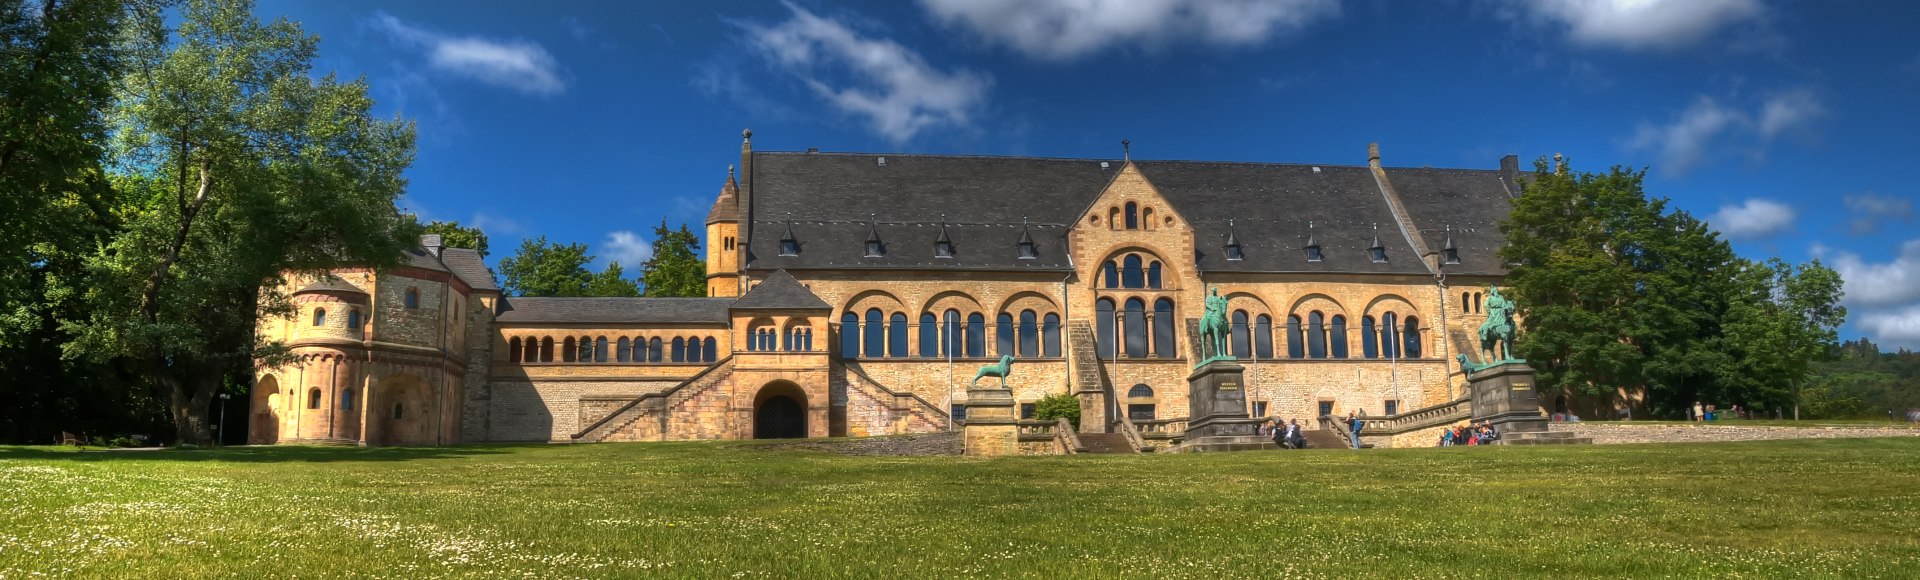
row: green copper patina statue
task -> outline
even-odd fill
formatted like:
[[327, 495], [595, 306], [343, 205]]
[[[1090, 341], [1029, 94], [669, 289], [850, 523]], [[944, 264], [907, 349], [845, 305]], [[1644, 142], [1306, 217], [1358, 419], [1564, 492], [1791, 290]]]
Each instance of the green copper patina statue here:
[[1218, 295], [1217, 287], [1209, 287], [1209, 292], [1205, 300], [1205, 309], [1200, 321], [1201, 352], [1203, 359], [1196, 367], [1218, 360], [1234, 360], [1225, 350], [1230, 329], [1227, 318], [1227, 299]]
[[1498, 288], [1490, 285], [1483, 309], [1487, 314], [1487, 320], [1478, 328], [1483, 356], [1489, 363], [1479, 368], [1500, 364], [1526, 362], [1512, 356], [1512, 345], [1518, 331], [1513, 316], [1515, 305], [1501, 294]]
[[1014, 357], [1010, 355], [1003, 355], [997, 364], [993, 364], [980, 367], [970, 384], [970, 388], [977, 388], [977, 383], [981, 378], [990, 376], [1000, 378], [1000, 388], [1007, 388], [1006, 379], [1010, 372]]

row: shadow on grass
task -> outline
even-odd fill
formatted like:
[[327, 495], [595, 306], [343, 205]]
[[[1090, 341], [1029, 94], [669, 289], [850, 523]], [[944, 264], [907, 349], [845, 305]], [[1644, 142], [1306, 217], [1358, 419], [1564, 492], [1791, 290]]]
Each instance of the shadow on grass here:
[[0, 447], [0, 459], [22, 459], [99, 462], [108, 461], [159, 461], [248, 463], [325, 462], [375, 462], [457, 458], [501, 454], [516, 446], [490, 445], [485, 447], [473, 446], [426, 447], [385, 447], [375, 448], [320, 446], [257, 446], [204, 449], [111, 450], [50, 447]]

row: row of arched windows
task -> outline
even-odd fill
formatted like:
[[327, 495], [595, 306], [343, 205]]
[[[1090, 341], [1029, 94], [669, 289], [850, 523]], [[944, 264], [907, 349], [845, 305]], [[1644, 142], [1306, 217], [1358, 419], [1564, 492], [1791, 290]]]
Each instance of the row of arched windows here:
[[[1286, 323], [1287, 359], [1350, 359], [1348, 328], [1345, 317], [1337, 314], [1329, 317], [1318, 311], [1312, 311], [1304, 321], [1297, 315], [1289, 315]], [[1372, 316], [1362, 317], [1359, 332], [1362, 344], [1362, 358], [1422, 358], [1421, 330], [1418, 317], [1408, 316], [1403, 320], [1396, 320], [1396, 314], [1390, 312], [1382, 315], [1378, 325]], [[1247, 311], [1237, 309], [1232, 316], [1232, 337], [1230, 351], [1236, 358], [1273, 358], [1271, 321], [1266, 314], [1253, 316], [1250, 329]]]
[[[712, 337], [673, 337], [669, 343], [660, 338], [620, 337], [613, 341], [603, 337], [565, 337], [559, 344], [560, 362], [679, 363], [710, 363], [717, 359], [717, 341]], [[555, 362], [555, 340], [551, 337], [514, 337], [508, 341], [509, 362]]]
[[[357, 309], [349, 309], [347, 316], [347, 328], [351, 330], [360, 330], [362, 323], [361, 312]], [[325, 326], [327, 323], [327, 312], [325, 308], [315, 308], [312, 314], [311, 321], [311, 326]]]
[[1468, 313], [1483, 313], [1484, 304], [1481, 292], [1462, 292], [1462, 311]]
[[812, 328], [807, 326], [793, 326], [784, 334], [771, 327], [756, 328], [749, 332], [747, 351], [766, 352], [786, 351], [793, 352], [808, 352], [813, 350], [812, 341]]
[[1153, 230], [1154, 226], [1153, 222], [1155, 213], [1152, 207], [1142, 207], [1134, 202], [1129, 201], [1122, 206], [1109, 208], [1108, 217], [1110, 228], [1131, 230], [1142, 229]]
[[1102, 282], [1104, 288], [1124, 289], [1161, 289], [1163, 285], [1162, 265], [1159, 261], [1146, 258], [1139, 254], [1128, 254], [1122, 257], [1107, 261], [1103, 266]]
[[[904, 358], [916, 355], [923, 358], [957, 357], [986, 358], [986, 321], [983, 314], [976, 312], [963, 315], [958, 309], [948, 309], [940, 317], [931, 312], [922, 314], [919, 319], [917, 352], [910, 352], [908, 318], [905, 313], [895, 312], [889, 315], [876, 307], [866, 310], [864, 320], [859, 313], [847, 312], [841, 317], [840, 354], [842, 358]], [[996, 322], [996, 356], [1008, 355], [1026, 358], [1061, 356], [1061, 320], [1055, 313], [1039, 314], [1029, 309], [1018, 314], [1000, 313]]]
[[1139, 298], [1126, 299], [1123, 310], [1116, 313], [1116, 303], [1111, 298], [1101, 298], [1096, 301], [1096, 331], [1095, 342], [1098, 355], [1103, 358], [1114, 358], [1117, 345], [1122, 345], [1129, 358], [1144, 358], [1150, 355], [1162, 358], [1177, 358], [1176, 326], [1180, 321], [1175, 317], [1173, 300], [1163, 297], [1155, 301], [1152, 317], [1147, 314], [1145, 301]]

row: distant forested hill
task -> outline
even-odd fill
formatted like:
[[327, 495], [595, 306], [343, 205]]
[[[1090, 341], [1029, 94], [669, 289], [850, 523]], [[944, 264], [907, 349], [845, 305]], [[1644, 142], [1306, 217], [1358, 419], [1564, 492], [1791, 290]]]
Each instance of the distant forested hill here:
[[1813, 418], [1885, 418], [1891, 410], [1903, 415], [1908, 409], [1920, 407], [1920, 354], [1903, 348], [1896, 352], [1882, 352], [1877, 345], [1863, 338], [1841, 343], [1836, 359], [1816, 363], [1815, 371], [1802, 395], [1803, 411]]

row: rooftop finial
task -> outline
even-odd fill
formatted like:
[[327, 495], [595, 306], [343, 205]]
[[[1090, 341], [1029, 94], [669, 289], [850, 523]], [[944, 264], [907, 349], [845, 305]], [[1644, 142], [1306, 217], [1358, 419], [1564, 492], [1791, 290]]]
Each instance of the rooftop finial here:
[[1123, 151], [1123, 155], [1125, 159], [1130, 161], [1130, 139], [1122, 139]]
[[729, 176], [730, 181], [735, 177], [735, 165], [729, 164], [728, 168]]
[[750, 142], [753, 133], [750, 128], [742, 130], [743, 141]]

